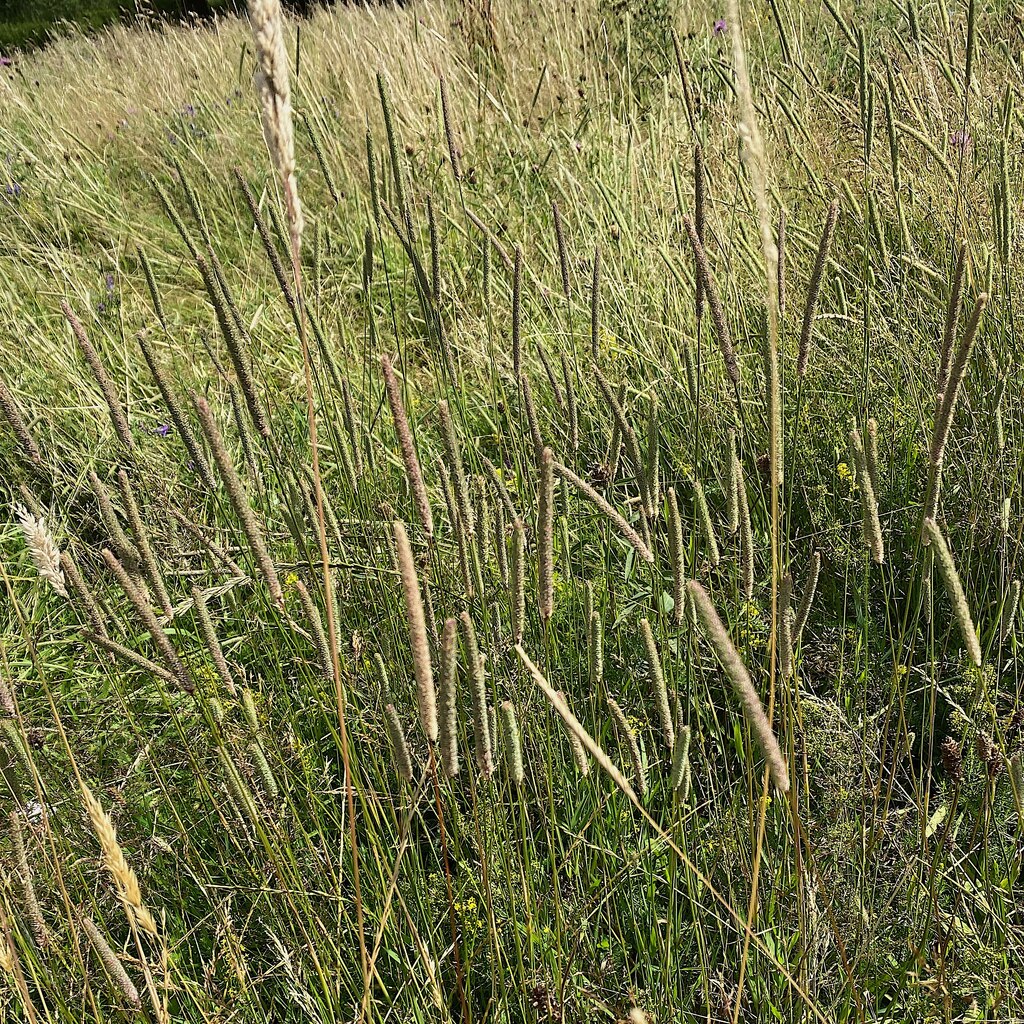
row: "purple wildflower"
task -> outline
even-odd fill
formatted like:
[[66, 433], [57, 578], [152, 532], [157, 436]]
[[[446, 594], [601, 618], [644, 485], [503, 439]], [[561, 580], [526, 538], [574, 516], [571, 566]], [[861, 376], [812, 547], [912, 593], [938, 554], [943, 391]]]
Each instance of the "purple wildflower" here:
[[726, 32], [728, 27], [725, 18], [718, 18], [713, 25], [713, 34], [716, 36], [721, 36]]
[[113, 273], [108, 272], [105, 276], [105, 284], [108, 295], [114, 292], [115, 281]]
[[165, 438], [170, 434], [173, 428], [170, 424], [162, 423], [153, 428], [153, 433], [158, 436]]
[[6, 56], [0, 55], [0, 66], [6, 67], [11, 66], [13, 62], [11, 58]]
[[952, 132], [950, 136], [950, 142], [951, 146], [957, 149], [964, 150], [968, 149], [972, 143], [971, 134], [965, 129], [957, 129]]

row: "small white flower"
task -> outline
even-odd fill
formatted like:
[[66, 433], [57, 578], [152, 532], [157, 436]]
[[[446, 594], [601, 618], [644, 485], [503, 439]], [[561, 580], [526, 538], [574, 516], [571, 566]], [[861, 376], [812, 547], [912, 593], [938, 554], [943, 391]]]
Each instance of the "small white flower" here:
[[48, 582], [61, 596], [68, 598], [64, 576], [60, 563], [60, 550], [49, 530], [43, 517], [36, 518], [23, 504], [15, 504], [14, 510], [33, 561], [41, 578]]

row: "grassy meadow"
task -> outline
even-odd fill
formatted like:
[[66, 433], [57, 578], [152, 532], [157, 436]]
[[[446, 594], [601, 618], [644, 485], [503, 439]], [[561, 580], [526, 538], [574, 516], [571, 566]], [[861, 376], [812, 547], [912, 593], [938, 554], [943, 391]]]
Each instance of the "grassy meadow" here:
[[342, 6], [284, 26], [302, 227], [252, 80], [262, 54], [243, 18], [198, 29], [136, 24], [7, 55], [0, 76], [0, 766], [5, 826], [0, 842], [0, 1019], [21, 1022], [382, 1022], [1024, 1021], [1024, 699], [1018, 658], [1024, 421], [1019, 315], [1024, 20], [1005, 0], [778, 0], [744, 6], [625, 0], [422, 0], [399, 8]]

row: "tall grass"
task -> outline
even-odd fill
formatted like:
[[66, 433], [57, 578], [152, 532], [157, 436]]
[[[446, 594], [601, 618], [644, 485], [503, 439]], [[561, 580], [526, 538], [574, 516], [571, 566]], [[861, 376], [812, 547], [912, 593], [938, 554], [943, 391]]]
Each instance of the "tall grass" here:
[[280, 25], [273, 2], [206, 29], [117, 28], [17, 59], [0, 80], [1, 326], [11, 342], [0, 370], [0, 581], [0, 773], [10, 826], [0, 907], [2, 1010], [12, 1020], [663, 1020], [1020, 1020], [1022, 692], [1018, 664], [1021, 391], [1016, 379], [1018, 69], [1011, 16], [998, 7], [779, 3], [722, 13], [607, 3], [468, 5], [431, 2], [406, 7], [342, 8]]

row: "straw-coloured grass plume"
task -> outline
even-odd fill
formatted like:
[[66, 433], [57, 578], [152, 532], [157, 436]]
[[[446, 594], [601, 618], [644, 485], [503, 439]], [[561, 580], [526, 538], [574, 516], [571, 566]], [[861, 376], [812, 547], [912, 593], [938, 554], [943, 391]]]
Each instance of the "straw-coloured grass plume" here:
[[821, 566], [821, 556], [819, 551], [815, 550], [812, 554], [809, 562], [792, 628], [794, 646], [798, 643], [810, 614], [818, 584]]
[[29, 553], [40, 577], [62, 597], [68, 597], [59, 548], [43, 516], [37, 517], [22, 504], [15, 504], [14, 510]]
[[297, 186], [290, 84], [287, 51], [285, 46], [282, 14], [279, 0], [247, 0], [259, 67], [254, 79], [259, 100], [264, 136], [271, 158], [280, 179], [287, 212], [293, 252], [297, 256], [300, 247], [304, 224]]
[[117, 838], [116, 830], [109, 816], [91, 790], [83, 784], [81, 789], [83, 800], [91, 823], [101, 848], [103, 864], [112, 877], [116, 889], [130, 919], [151, 936], [156, 937], [158, 933], [155, 920], [143, 900], [137, 877], [127, 860]]
[[706, 590], [699, 582], [691, 580], [687, 585], [688, 591], [720, 661], [740, 702], [744, 715], [764, 754], [775, 785], [781, 792], [787, 792], [789, 788], [788, 768], [786, 762], [747, 670]]
[[928, 518], [924, 521], [925, 534], [934, 549], [934, 554], [948, 594], [967, 650], [973, 664], [980, 669], [982, 662], [982, 654], [977, 633], [962, 584], [946, 540], [934, 519]]
[[716, 535], [704, 489], [698, 477], [692, 473], [690, 480], [692, 487], [698, 516], [707, 546], [707, 554], [712, 566], [717, 566], [720, 561], [720, 552]]
[[428, 537], [433, 537], [433, 521], [431, 509], [415, 446], [402, 399], [399, 385], [390, 360], [387, 355], [381, 355], [381, 365], [384, 376], [387, 395], [410, 489], [412, 493], [421, 524]]
[[417, 687], [417, 697], [421, 727], [427, 740], [432, 743], [436, 742], [438, 737], [437, 705], [423, 603], [411, 547], [405, 525], [396, 519], [393, 524], [393, 534], [402, 581], [408, 631], [414, 671]]

